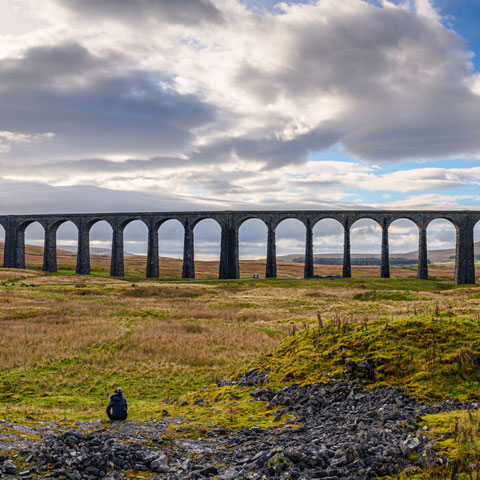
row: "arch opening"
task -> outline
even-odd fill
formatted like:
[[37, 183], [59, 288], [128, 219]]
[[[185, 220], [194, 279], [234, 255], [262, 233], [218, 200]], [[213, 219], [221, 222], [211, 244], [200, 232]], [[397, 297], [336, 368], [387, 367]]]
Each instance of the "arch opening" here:
[[194, 228], [194, 250], [196, 278], [218, 278], [220, 258], [221, 234], [221, 228], [219, 224], [216, 220], [209, 218], [198, 221]]
[[380, 275], [381, 257], [382, 229], [376, 220], [369, 218], [363, 218], [354, 222], [350, 230], [351, 246], [351, 254], [352, 276], [374, 276], [376, 277]]
[[78, 243], [78, 228], [72, 221], [65, 221], [60, 224], [57, 229], [56, 232], [57, 266], [58, 270], [75, 270], [76, 266]]
[[412, 220], [407, 218], [401, 218], [392, 222], [389, 227], [389, 249], [390, 253], [389, 258], [391, 270], [391, 276], [400, 277], [408, 277], [417, 275], [418, 267], [419, 231], [418, 225]]
[[474, 255], [475, 269], [477, 281], [480, 276], [480, 225], [480, 221], [479, 221], [475, 224], [474, 229]]
[[306, 241], [306, 228], [304, 223], [297, 219], [293, 218], [286, 218], [280, 222], [276, 228], [277, 266], [277, 275], [280, 277], [304, 277]]
[[455, 225], [450, 221], [446, 219], [435, 219], [428, 224], [427, 231], [427, 246], [428, 244], [427, 256], [429, 263], [430, 274], [436, 276], [454, 278], [455, 274], [456, 248], [456, 236], [457, 230]]
[[240, 269], [240, 277], [249, 278], [256, 276], [261, 277], [265, 277], [266, 258], [267, 246], [267, 227], [263, 220], [252, 218], [244, 221], [239, 228], [239, 247]]
[[25, 260], [25, 265], [27, 268], [42, 269], [43, 264], [45, 237], [45, 231], [43, 226], [39, 222], [35, 221], [27, 224], [24, 229]]
[[169, 219], [161, 224], [158, 231], [159, 241], [159, 263], [160, 277], [165, 278], [181, 278], [182, 274], [183, 249], [184, 235], [184, 228], [181, 222], [175, 219]]
[[338, 220], [331, 218], [325, 218], [318, 221], [315, 225], [313, 229], [314, 259], [315, 270], [317, 275], [324, 276], [328, 275], [341, 276], [343, 268], [343, 259], [344, 227]]
[[4, 255], [5, 237], [5, 229], [1, 223], [0, 225], [0, 266], [3, 266], [4, 260]]
[[112, 245], [112, 227], [106, 220], [99, 220], [92, 225], [89, 232], [89, 242], [90, 264], [91, 271], [101, 271], [102, 273], [109, 272], [110, 268]]
[[145, 223], [140, 220], [132, 220], [125, 226], [123, 231], [124, 249], [124, 260], [125, 272], [132, 274], [139, 274], [143, 276], [145, 274], [146, 266], [146, 259], [148, 240], [148, 229]]

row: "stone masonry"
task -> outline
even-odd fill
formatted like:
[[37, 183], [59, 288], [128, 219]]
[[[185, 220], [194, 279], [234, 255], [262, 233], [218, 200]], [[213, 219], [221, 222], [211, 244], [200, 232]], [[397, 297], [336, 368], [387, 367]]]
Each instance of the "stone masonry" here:
[[475, 284], [474, 247], [473, 228], [480, 219], [480, 211], [388, 211], [368, 210], [348, 211], [342, 210], [328, 211], [300, 210], [296, 211], [219, 211], [85, 214], [8, 215], [0, 217], [0, 223], [5, 230], [4, 268], [25, 268], [25, 230], [30, 223], [38, 222], [44, 228], [45, 234], [43, 271], [54, 273], [57, 269], [56, 244], [56, 233], [62, 223], [70, 221], [78, 228], [77, 266], [75, 271], [79, 274], [88, 274], [90, 270], [89, 232], [92, 226], [99, 221], [106, 221], [112, 228], [111, 276], [124, 276], [124, 264], [123, 230], [131, 221], [142, 220], [148, 228], [148, 246], [146, 274], [147, 278], [159, 278], [158, 247], [158, 228], [168, 220], [178, 220], [184, 226], [184, 252], [182, 278], [195, 278], [194, 249], [194, 228], [201, 220], [214, 219], [221, 227], [221, 247], [219, 279], [239, 279], [239, 251], [238, 232], [242, 223], [249, 219], [261, 219], [267, 226], [267, 244], [266, 277], [273, 278], [277, 276], [275, 235], [276, 227], [284, 220], [290, 218], [298, 219], [305, 227], [305, 278], [312, 278], [314, 274], [313, 251], [313, 228], [320, 221], [327, 218], [336, 219], [344, 228], [343, 277], [351, 277], [350, 229], [356, 221], [366, 218], [376, 221], [382, 229], [381, 252], [381, 278], [390, 277], [388, 228], [397, 219], [408, 219], [414, 222], [419, 230], [418, 279], [428, 279], [427, 248], [426, 230], [430, 222], [436, 219], [446, 219], [456, 227], [456, 250], [455, 283], [460, 284]]

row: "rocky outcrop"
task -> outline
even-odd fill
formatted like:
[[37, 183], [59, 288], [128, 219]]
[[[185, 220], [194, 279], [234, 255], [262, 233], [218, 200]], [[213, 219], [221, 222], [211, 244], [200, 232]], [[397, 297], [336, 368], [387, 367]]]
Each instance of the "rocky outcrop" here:
[[[102, 428], [87, 434], [79, 430], [73, 430], [54, 435], [46, 435], [42, 440], [23, 450], [24, 461], [29, 467], [21, 472], [13, 472], [14, 466], [10, 458], [0, 457], [2, 478], [53, 478], [79, 480], [93, 480], [99, 478], [118, 479], [129, 469], [151, 472], [151, 479], [196, 479], [216, 478], [225, 480], [242, 479], [372, 479], [378, 476], [392, 475], [402, 470], [427, 462], [430, 466], [444, 463], [441, 453], [432, 449], [435, 439], [417, 427], [419, 416], [430, 413], [467, 408], [478, 408], [478, 404], [461, 403], [453, 400], [431, 405], [425, 404], [398, 388], [366, 390], [356, 383], [332, 382], [302, 386], [293, 384], [277, 392], [266, 388], [257, 388], [251, 392], [252, 398], [260, 402], [269, 402], [278, 418], [288, 418], [284, 427], [267, 429], [252, 427], [233, 432], [212, 430], [207, 437], [196, 440], [180, 439], [171, 443], [168, 449], [161, 446], [163, 430], [173, 419], [139, 423], [124, 422], [117, 428]], [[259, 386], [261, 375], [249, 372], [253, 384]]]

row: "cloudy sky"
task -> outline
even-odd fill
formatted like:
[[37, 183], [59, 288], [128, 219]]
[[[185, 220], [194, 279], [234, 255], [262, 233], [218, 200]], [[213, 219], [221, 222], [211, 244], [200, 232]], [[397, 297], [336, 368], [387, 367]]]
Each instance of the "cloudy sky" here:
[[[284, 2], [257, 0], [0, 0], [0, 213], [18, 213], [203, 209], [307, 208], [397, 208], [474, 209], [480, 207], [480, 63], [479, 0], [308, 0]], [[265, 228], [253, 221], [241, 230], [243, 256], [258, 256], [264, 252]], [[292, 221], [278, 227], [279, 254], [302, 251], [304, 231]], [[315, 230], [317, 253], [341, 251], [341, 233], [336, 225], [326, 223]], [[408, 223], [392, 225], [392, 251], [415, 250], [418, 236]], [[353, 250], [379, 250], [379, 233], [372, 224], [359, 225], [352, 239]], [[218, 250], [219, 228], [207, 223], [198, 225], [199, 254], [214, 256]], [[180, 255], [182, 233], [178, 226], [167, 224], [161, 232], [163, 254]], [[429, 228], [429, 243], [434, 248], [451, 247], [454, 241], [453, 229], [439, 225]], [[132, 225], [126, 230], [127, 249], [138, 253], [145, 249], [145, 233], [140, 225]], [[76, 232], [66, 225], [58, 232], [62, 244], [72, 241]], [[99, 225], [91, 235], [99, 244], [108, 239], [109, 231]], [[41, 230], [32, 225], [26, 233], [31, 243], [41, 242]]]

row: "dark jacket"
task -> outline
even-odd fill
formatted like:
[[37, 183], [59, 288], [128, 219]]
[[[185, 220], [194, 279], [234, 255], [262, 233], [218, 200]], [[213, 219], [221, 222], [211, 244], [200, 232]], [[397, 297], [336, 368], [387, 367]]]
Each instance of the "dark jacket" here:
[[108, 405], [106, 410], [108, 415], [111, 420], [125, 420], [127, 417], [127, 402], [122, 393], [118, 393], [110, 396], [110, 401]]

